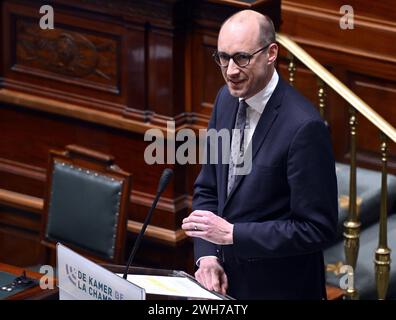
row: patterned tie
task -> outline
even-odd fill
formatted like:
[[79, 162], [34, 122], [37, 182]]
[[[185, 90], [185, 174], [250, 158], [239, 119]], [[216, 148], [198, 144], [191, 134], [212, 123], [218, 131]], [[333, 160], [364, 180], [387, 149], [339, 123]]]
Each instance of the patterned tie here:
[[[234, 185], [236, 177], [235, 170], [240, 163], [242, 158], [244, 154], [244, 131], [246, 124], [247, 112], [247, 108], [250, 106], [244, 101], [246, 100], [241, 100], [239, 104], [238, 110], [236, 118], [234, 131], [233, 131], [231, 147], [231, 152], [229, 164], [228, 180], [227, 191], [227, 196], [229, 195]], [[234, 134], [238, 132], [241, 134]]]

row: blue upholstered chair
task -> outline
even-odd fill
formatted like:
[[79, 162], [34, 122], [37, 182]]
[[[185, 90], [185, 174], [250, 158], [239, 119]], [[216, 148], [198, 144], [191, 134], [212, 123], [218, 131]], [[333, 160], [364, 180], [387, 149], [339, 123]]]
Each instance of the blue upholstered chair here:
[[64, 152], [54, 151], [50, 152], [47, 180], [47, 188], [42, 226], [41, 240], [43, 251], [43, 260], [47, 263], [54, 264], [56, 243], [60, 242], [97, 262], [123, 263], [127, 218], [127, 212], [129, 201], [131, 176], [115, 165], [113, 157], [88, 149], [74, 145], [69, 145]]

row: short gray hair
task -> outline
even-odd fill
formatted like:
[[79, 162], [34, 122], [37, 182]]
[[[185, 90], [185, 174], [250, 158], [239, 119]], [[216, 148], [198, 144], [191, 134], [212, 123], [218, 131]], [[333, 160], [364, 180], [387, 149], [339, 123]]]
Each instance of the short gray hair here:
[[274, 25], [272, 20], [267, 15], [263, 15], [264, 19], [260, 19], [259, 22], [259, 34], [261, 45], [264, 46], [270, 43], [272, 43], [276, 41], [276, 34]]
[[[272, 19], [268, 16], [257, 12], [257, 17], [258, 17], [257, 21], [259, 25], [259, 39], [260, 45], [265, 46], [276, 41], [276, 33], [274, 25]], [[243, 15], [244, 11], [253, 11], [251, 10], [244, 10], [235, 13], [225, 20], [221, 26], [221, 29], [228, 22], [235, 19], [239, 19], [242, 23], [245, 19]]]

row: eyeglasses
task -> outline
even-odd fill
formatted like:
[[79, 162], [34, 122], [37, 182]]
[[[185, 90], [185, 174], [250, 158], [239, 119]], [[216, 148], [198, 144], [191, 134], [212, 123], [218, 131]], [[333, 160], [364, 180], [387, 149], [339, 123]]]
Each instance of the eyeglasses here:
[[224, 52], [220, 52], [216, 51], [213, 53], [213, 57], [216, 63], [221, 67], [228, 67], [229, 62], [231, 58], [232, 58], [236, 65], [240, 67], [246, 67], [250, 62], [250, 61], [254, 55], [268, 48], [271, 43], [270, 43], [251, 54], [244, 52], [238, 52], [232, 55], [230, 55]]

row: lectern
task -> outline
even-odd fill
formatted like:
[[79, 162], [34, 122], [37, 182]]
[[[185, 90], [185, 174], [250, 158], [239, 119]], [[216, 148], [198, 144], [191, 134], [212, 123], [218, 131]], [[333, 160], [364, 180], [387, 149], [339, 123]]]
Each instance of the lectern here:
[[112, 265], [99, 265], [80, 255], [59, 243], [57, 245], [57, 263], [59, 294], [60, 300], [139, 300], [154, 299], [173, 300], [180, 299], [184, 300], [197, 299], [229, 300], [231, 297], [222, 295], [208, 290], [201, 286], [193, 277], [182, 271], [131, 267], [126, 281], [122, 276], [126, 266]]
[[[144, 276], [152, 277], [153, 282], [162, 277], [164, 278], [171, 277], [175, 279], [179, 278], [180, 279], [187, 280], [193, 284], [195, 288], [201, 288], [202, 292], [206, 291], [206, 297], [198, 297], [190, 295], [164, 294], [158, 294], [146, 292], [146, 299], [151, 300], [178, 300], [211, 299], [210, 296], [214, 299], [225, 300], [233, 300], [233, 298], [227, 295], [223, 295], [213, 291], [209, 291], [197, 282], [194, 277], [183, 271], [177, 270], [161, 269], [138, 267], [130, 267], [128, 274], [128, 280], [130, 277], [130, 275], [139, 276], [141, 280]], [[117, 265], [112, 265], [108, 264], [103, 266], [114, 273], [121, 275], [125, 270], [125, 266]], [[162, 285], [161, 283], [157, 283], [157, 287]], [[180, 281], [176, 281], [177, 284]]]

